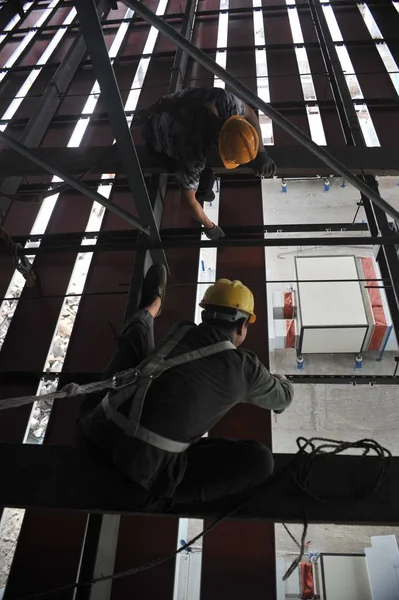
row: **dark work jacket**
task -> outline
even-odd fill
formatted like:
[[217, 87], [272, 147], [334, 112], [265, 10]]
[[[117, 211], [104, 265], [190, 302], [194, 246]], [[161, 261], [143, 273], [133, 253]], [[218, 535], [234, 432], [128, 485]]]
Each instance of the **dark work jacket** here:
[[[175, 441], [195, 443], [219, 421], [232, 407], [241, 402], [253, 404], [269, 410], [280, 410], [289, 406], [293, 393], [292, 385], [286, 380], [281, 381], [272, 376], [255, 354], [247, 350], [239, 348], [225, 351], [172, 368], [164, 373], [151, 384], [147, 393], [140, 423], [148, 429]], [[99, 421], [97, 441], [101, 439], [101, 448], [108, 454], [112, 454], [113, 462], [137, 483], [148, 489], [154, 487], [159, 495], [171, 496], [184, 475], [187, 462], [186, 453], [173, 454], [159, 449], [125, 435], [113, 423], [109, 423], [109, 432], [105, 437]], [[192, 328], [168, 357], [173, 357], [198, 348], [231, 339], [226, 331], [202, 324]], [[96, 418], [101, 419], [98, 409]]]

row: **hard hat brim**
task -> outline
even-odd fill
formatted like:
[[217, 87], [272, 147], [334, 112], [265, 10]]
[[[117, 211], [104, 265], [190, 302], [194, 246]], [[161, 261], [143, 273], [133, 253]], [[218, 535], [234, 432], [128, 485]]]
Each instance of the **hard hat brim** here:
[[[253, 313], [245, 313], [248, 314], [249, 319], [248, 320], [249, 323], [252, 324], [256, 322], [256, 315]], [[212, 303], [212, 305], [217, 306], [228, 308], [234, 308], [230, 306], [224, 304]], [[207, 307], [208, 303], [206, 302], [201, 301], [199, 304], [200, 307], [204, 309]]]
[[235, 169], [240, 166], [239, 164], [232, 162], [226, 160], [222, 158], [222, 162], [223, 162], [225, 168], [231, 170]]

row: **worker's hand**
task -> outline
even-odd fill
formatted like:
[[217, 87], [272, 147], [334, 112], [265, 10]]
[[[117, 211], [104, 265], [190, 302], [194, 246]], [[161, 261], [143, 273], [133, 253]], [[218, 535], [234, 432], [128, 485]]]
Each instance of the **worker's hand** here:
[[273, 177], [276, 173], [276, 165], [272, 159], [268, 156], [267, 152], [259, 152], [255, 159], [251, 162], [250, 166], [254, 171], [255, 175], [259, 177]]
[[225, 234], [223, 230], [219, 227], [213, 223], [213, 227], [209, 229], [205, 229], [204, 232], [207, 238], [211, 240], [215, 240], [224, 238]]

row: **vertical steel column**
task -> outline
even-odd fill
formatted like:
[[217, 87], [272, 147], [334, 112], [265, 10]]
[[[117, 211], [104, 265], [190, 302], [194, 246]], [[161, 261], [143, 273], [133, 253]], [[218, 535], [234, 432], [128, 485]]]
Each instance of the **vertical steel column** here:
[[[99, 515], [91, 514], [88, 519], [78, 581], [84, 581], [100, 573], [113, 572], [116, 556], [121, 519], [119, 515]], [[131, 317], [139, 304], [142, 284], [144, 275], [153, 262], [150, 252], [143, 250], [137, 250], [126, 306], [124, 320], [125, 324]], [[163, 200], [165, 196], [167, 183], [167, 174], [152, 176], [148, 192], [158, 228], [161, 221], [163, 209]], [[178, 49], [174, 60], [168, 93], [172, 93], [182, 89], [187, 63], [187, 55], [182, 50]], [[98, 585], [85, 587], [77, 591], [75, 600], [108, 600], [112, 593], [112, 582], [107, 585]], [[195, 12], [196, 0], [188, 0], [182, 25], [182, 34], [191, 39], [193, 21]], [[143, 533], [146, 537], [150, 534], [151, 524], [148, 518], [143, 523]], [[164, 532], [165, 541], [170, 537], [175, 538], [174, 529], [168, 526]], [[140, 527], [142, 519], [136, 518], [135, 523], [135, 536], [137, 540], [137, 527]], [[159, 533], [160, 524], [157, 519], [155, 526]], [[126, 530], [126, 526], [121, 529], [122, 540]], [[104, 557], [105, 546], [107, 550]]]
[[309, 0], [309, 7], [313, 22], [317, 35], [326, 69], [329, 76], [329, 80], [346, 140], [347, 145], [365, 145], [364, 139], [345, 78], [344, 74], [342, 70], [336, 48], [331, 36], [323, 10], [318, 0]]
[[[354, 145], [358, 147], [366, 145], [357, 117], [351, 96], [339, 61], [338, 56], [328, 25], [324, 12], [319, 0], [309, 0], [309, 6], [325, 63], [331, 82], [336, 103], [343, 123], [348, 145]], [[386, 290], [388, 301], [397, 339], [399, 334], [399, 259], [395, 247], [389, 246], [381, 246], [377, 259], [384, 277], [388, 276], [391, 282], [392, 288]], [[385, 212], [378, 206], [371, 202], [367, 196], [362, 193], [361, 198], [366, 213], [371, 235], [390, 235], [391, 233]], [[368, 175], [362, 178], [373, 191], [378, 194], [378, 184], [374, 176]]]
[[[177, 542], [177, 520], [134, 517], [123, 516], [121, 520], [115, 568], [117, 571], [128, 567], [132, 564], [138, 564], [155, 559], [174, 550]], [[155, 321], [156, 339], [160, 339], [177, 320], [193, 318], [196, 292], [196, 285], [187, 285], [196, 281], [198, 266], [198, 249], [188, 249], [183, 253], [178, 249], [167, 250], [167, 257], [171, 272], [162, 315]], [[114, 581], [112, 600], [124, 600], [129, 594], [134, 593], [138, 596], [144, 596], [149, 600], [161, 597], [166, 600], [172, 600], [175, 568], [175, 561], [170, 561], [157, 569], [156, 576], [150, 571], [131, 578]], [[167, 175], [152, 178], [150, 186], [150, 196], [154, 204], [154, 211], [162, 221], [162, 227], [177, 227], [194, 226], [193, 221], [186, 211], [182, 210], [179, 190], [175, 187], [167, 187]], [[173, 64], [172, 77], [169, 83], [169, 93], [182, 88], [186, 68], [177, 62], [177, 55]], [[186, 35], [190, 37], [196, 4], [195, 0], [188, 0], [182, 27]], [[141, 281], [148, 259], [143, 255], [137, 260], [131, 286], [132, 293], [135, 281]], [[129, 300], [128, 311], [132, 312], [134, 308], [133, 302]], [[162, 212], [164, 199], [168, 209]], [[143, 542], [132, 543], [132, 538]], [[176, 286], [177, 281], [184, 286]]]
[[[158, 228], [145, 183], [128, 123], [126, 118], [122, 101], [113, 69], [108, 54], [101, 26], [93, 0], [88, 0], [84, 2], [76, 2], [76, 8], [85, 40], [100, 87], [103, 100], [111, 123], [120, 157], [141, 221], [150, 228], [150, 239], [156, 241], [160, 240]], [[164, 251], [151, 251], [152, 258], [159, 262], [166, 262]]]
[[[133, 314], [137, 307], [139, 302], [143, 277], [146, 272], [153, 262], [150, 253], [144, 250], [139, 250], [136, 258], [127, 302], [125, 319], [127, 319]], [[157, 224], [159, 225], [161, 221], [163, 210], [163, 203], [166, 191], [168, 174], [152, 175], [149, 191], [149, 195]], [[188, 58], [187, 53], [177, 48], [168, 90], [168, 95], [180, 91], [183, 87], [183, 82], [186, 74]], [[194, 19], [197, 0], [187, 0], [181, 31], [182, 35], [191, 41], [192, 36]]]
[[[201, 596], [203, 600], [217, 600], [224, 597], [234, 600], [241, 600], [250, 591], [255, 598], [275, 598], [275, 564], [274, 525], [269, 523], [233, 521], [222, 524], [208, 537], [204, 538]], [[221, 227], [232, 227], [241, 225], [244, 217], [246, 225], [259, 225], [263, 223], [262, 191], [260, 181], [246, 182], [231, 182], [221, 179], [219, 222]], [[271, 448], [271, 412], [250, 405], [240, 404], [228, 413], [210, 432], [210, 436], [243, 439], [255, 439]], [[263, 247], [249, 248], [225, 248], [218, 251], [217, 276], [245, 281], [265, 281], [265, 252]], [[266, 366], [269, 362], [268, 345], [268, 330], [266, 284], [249, 285], [254, 293], [257, 321], [255, 325], [250, 326], [246, 346], [255, 352]]]

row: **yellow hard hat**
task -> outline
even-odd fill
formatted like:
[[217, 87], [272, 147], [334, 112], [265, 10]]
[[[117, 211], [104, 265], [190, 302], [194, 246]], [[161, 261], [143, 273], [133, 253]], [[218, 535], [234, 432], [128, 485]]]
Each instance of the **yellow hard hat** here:
[[243, 117], [239, 115], [235, 115], [226, 120], [222, 128], [219, 138], [219, 153], [226, 168], [233, 169], [242, 164], [250, 162], [257, 156], [259, 147], [259, 136], [254, 127]]
[[237, 280], [233, 281], [226, 279], [219, 279], [207, 289], [200, 304], [203, 309], [210, 305], [233, 308], [244, 313], [248, 314], [250, 323], [256, 322], [256, 316], [254, 313], [254, 298], [250, 289]]

